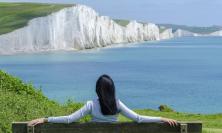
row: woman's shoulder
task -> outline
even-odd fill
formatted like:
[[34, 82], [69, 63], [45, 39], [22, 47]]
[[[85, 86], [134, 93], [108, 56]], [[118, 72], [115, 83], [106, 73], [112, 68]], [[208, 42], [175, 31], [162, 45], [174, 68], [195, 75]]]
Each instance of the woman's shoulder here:
[[123, 103], [122, 102], [120, 99], [116, 99], [116, 103], [119, 104]]
[[95, 99], [89, 100], [86, 102], [87, 105], [94, 106], [100, 103], [99, 102], [99, 101], [96, 97]]
[[127, 106], [123, 103], [125, 102], [123, 102], [119, 99], [116, 100], [117, 102], [116, 101], [118, 109], [127, 108]]
[[119, 111], [123, 103], [122, 102], [120, 99], [116, 99], [116, 104]]

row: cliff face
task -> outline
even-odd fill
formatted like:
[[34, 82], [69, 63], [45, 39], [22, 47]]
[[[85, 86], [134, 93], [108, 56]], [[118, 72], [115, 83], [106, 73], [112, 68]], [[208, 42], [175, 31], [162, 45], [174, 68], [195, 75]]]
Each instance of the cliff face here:
[[221, 31], [217, 31], [210, 34], [212, 36], [222, 36], [222, 29]]
[[159, 28], [154, 24], [149, 23], [145, 24], [142, 24], [135, 21], [130, 22], [126, 27], [123, 27], [114, 22], [113, 20], [108, 17], [104, 16], [99, 16], [93, 9], [83, 5], [76, 5], [76, 6], [64, 9], [60, 11], [45, 17], [35, 18], [29, 22], [28, 26], [17, 30], [10, 33], [6, 34], [0, 36], [0, 54], [6, 54], [20, 52], [32, 52], [36, 51], [59, 50], [78, 50], [98, 47], [102, 47], [116, 43], [124, 43], [144, 41], [151, 40], [160, 40], [159, 32]]
[[164, 30], [161, 34], [160, 32], [160, 39], [169, 39], [174, 37], [174, 33], [173, 35], [172, 29], [168, 29]]
[[188, 31], [180, 29], [178, 29], [178, 31], [177, 29], [175, 33], [174, 31], [174, 37], [187, 37], [198, 36], [202, 36], [199, 34]]

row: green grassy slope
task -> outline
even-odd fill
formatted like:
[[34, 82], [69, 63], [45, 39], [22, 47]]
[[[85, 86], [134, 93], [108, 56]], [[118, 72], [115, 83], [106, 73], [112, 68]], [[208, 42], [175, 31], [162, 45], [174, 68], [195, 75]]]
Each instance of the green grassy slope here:
[[162, 33], [168, 28], [163, 27], [159, 27], [159, 32]]
[[[166, 117], [174, 119], [181, 121], [202, 121], [203, 123], [203, 129], [204, 133], [222, 133], [222, 114], [214, 114], [210, 115], [196, 114], [183, 113], [177, 112], [163, 112], [152, 110], [146, 109], [148, 110], [136, 110], [137, 113], [145, 115], [155, 116], [159, 116]], [[129, 120], [125, 118], [121, 116], [121, 118], [120, 116], [121, 121], [127, 121]]]
[[[11, 133], [11, 122], [16, 121], [25, 121], [40, 117], [51, 116], [66, 115], [71, 113], [80, 108], [82, 104], [69, 101], [62, 105], [56, 102], [49, 99], [43, 95], [39, 89], [34, 88], [31, 84], [27, 84], [22, 81], [18, 78], [16, 78], [4, 72], [0, 71], [0, 102], [1, 100], [0, 109], [0, 133]], [[137, 113], [145, 115], [167, 117], [179, 120], [188, 121], [194, 120], [195, 121], [200, 120], [198, 121], [203, 121], [204, 125], [204, 133], [221, 133], [222, 129], [222, 114], [203, 115], [199, 114], [193, 114], [174, 112], [163, 112], [152, 110], [146, 109], [144, 110], [136, 110]], [[120, 115], [120, 121], [128, 121], [130, 120]], [[80, 121], [88, 121], [91, 117], [87, 116]]]
[[[35, 88], [30, 84], [26, 84], [24, 83], [19, 79], [11, 76], [1, 71], [0, 72], [0, 103], [1, 101], [0, 108], [0, 133], [10, 133], [11, 131], [11, 122], [16, 121], [25, 121], [30, 120], [36, 118], [50, 116], [55, 116], [69, 114], [78, 109], [82, 106], [82, 104], [69, 101], [62, 105], [54, 101], [50, 100], [42, 94], [40, 90]], [[89, 117], [85, 117], [87, 118], [82, 119], [82, 121], [86, 121]]]
[[[130, 22], [130, 20], [120, 19], [113, 19], [115, 22], [121, 26], [126, 27]], [[138, 22], [138, 23], [145, 24], [147, 23], [139, 21]]]
[[[23, 27], [27, 25], [28, 21], [34, 18], [48, 15], [53, 12], [55, 12], [62, 9], [63, 8], [73, 6], [75, 5], [59, 4], [51, 4], [31, 3], [8, 3], [0, 2], [0, 35], [3, 34], [7, 33], [19, 28]], [[167, 28], [172, 28], [174, 32], [178, 29], [182, 29], [197, 33], [206, 34], [214, 32], [220, 30], [222, 30], [222, 26], [201, 27], [187, 26], [183, 25], [165, 24], [158, 24], [160, 27], [163, 26]], [[126, 26], [129, 22], [129, 20], [118, 19], [114, 19], [115, 22], [122, 26]], [[160, 32], [161, 32], [165, 31], [161, 29]]]
[[0, 35], [3, 34], [7, 33], [19, 28], [26, 26], [29, 20], [30, 20], [37, 17], [45, 16], [62, 9], [63, 8], [72, 6], [74, 5], [56, 4], [49, 4], [31, 3], [6, 3], [0, 2]]

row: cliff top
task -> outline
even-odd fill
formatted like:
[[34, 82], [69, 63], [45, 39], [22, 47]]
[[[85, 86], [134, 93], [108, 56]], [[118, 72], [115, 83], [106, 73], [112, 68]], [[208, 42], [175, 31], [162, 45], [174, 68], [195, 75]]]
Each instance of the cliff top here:
[[124, 27], [125, 27], [131, 22], [129, 20], [119, 19], [114, 19], [115, 22], [120, 25]]
[[74, 5], [68, 4], [51, 4], [33, 3], [8, 3], [0, 2], [0, 35], [3, 34], [11, 32], [16, 29], [23, 27], [27, 25], [28, 21], [34, 18], [39, 17], [46, 16], [52, 13], [60, 10], [66, 7], [69, 7]]

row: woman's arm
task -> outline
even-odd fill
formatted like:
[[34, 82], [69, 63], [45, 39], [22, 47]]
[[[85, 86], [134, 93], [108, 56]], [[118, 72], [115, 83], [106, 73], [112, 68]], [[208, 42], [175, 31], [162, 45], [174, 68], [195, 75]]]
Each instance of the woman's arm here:
[[174, 120], [169, 119], [160, 117], [155, 117], [140, 115], [130, 109], [124, 104], [119, 100], [119, 109], [121, 114], [122, 114], [126, 117], [132, 119], [132, 120], [140, 123], [143, 122], [166, 122], [170, 124], [171, 125], [176, 125], [176, 121]]
[[83, 107], [70, 115], [66, 116], [52, 117], [48, 117], [47, 122], [54, 123], [71, 123], [78, 120], [91, 112], [92, 103], [91, 102], [87, 102]]
[[41, 118], [33, 120], [28, 123], [30, 125], [35, 125], [46, 122], [55, 123], [71, 123], [78, 120], [91, 112], [92, 106], [92, 102], [90, 101], [88, 101], [83, 107], [70, 115], [66, 116], [52, 117], [45, 118]]

